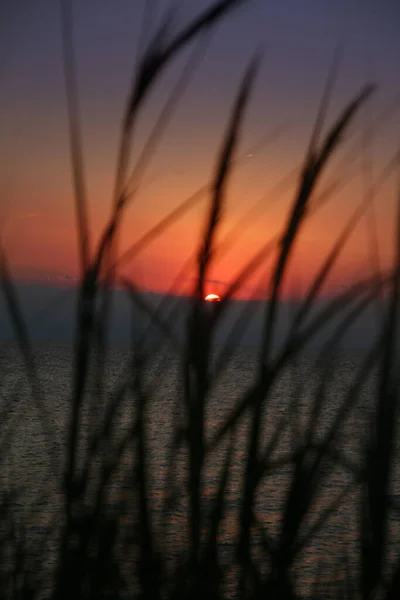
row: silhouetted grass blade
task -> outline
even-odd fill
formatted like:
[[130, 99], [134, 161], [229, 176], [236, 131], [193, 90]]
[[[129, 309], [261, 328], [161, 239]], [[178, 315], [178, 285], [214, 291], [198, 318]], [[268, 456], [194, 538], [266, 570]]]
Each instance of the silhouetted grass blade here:
[[73, 41], [73, 24], [71, 0], [61, 0], [61, 27], [63, 43], [64, 77], [65, 75], [67, 105], [72, 175], [73, 176], [75, 207], [77, 218], [78, 248], [80, 253], [81, 269], [81, 275], [84, 276], [90, 260], [90, 245], [86, 187], [85, 183], [83, 154], [77, 84], [77, 72]]
[[273, 331], [277, 316], [279, 294], [285, 270], [296, 239], [299, 233], [315, 187], [330, 157], [340, 143], [342, 135], [357, 111], [369, 97], [374, 89], [374, 86], [366, 86], [344, 110], [327, 135], [319, 151], [312, 151], [304, 168], [300, 183], [299, 191], [293, 204], [281, 242], [281, 249], [272, 278], [271, 298], [268, 306], [262, 345], [261, 349], [260, 366], [261, 370], [267, 360], [269, 351], [273, 340]]
[[233, 110], [226, 137], [216, 171], [210, 210], [198, 256], [198, 274], [193, 307], [188, 321], [186, 355], [184, 361], [184, 390], [189, 422], [189, 465], [190, 511], [189, 523], [191, 539], [191, 567], [195, 581], [197, 576], [200, 542], [201, 520], [201, 485], [204, 456], [204, 430], [205, 406], [209, 385], [209, 361], [212, 331], [211, 322], [204, 306], [204, 281], [207, 277], [208, 268], [212, 259], [214, 240], [220, 220], [224, 201], [226, 181], [232, 166], [232, 156], [236, 148], [240, 127], [258, 67], [260, 57], [256, 57], [251, 63], [244, 76]]
[[383, 334], [379, 384], [377, 396], [376, 421], [373, 427], [369, 449], [367, 455], [367, 479], [364, 500], [362, 506], [363, 513], [362, 526], [362, 589], [365, 597], [373, 593], [381, 581], [384, 558], [387, 546], [388, 526], [388, 498], [395, 453], [395, 435], [399, 405], [398, 392], [395, 388], [396, 340], [399, 324], [400, 261], [400, 198], [398, 205], [394, 274], [383, 329]]

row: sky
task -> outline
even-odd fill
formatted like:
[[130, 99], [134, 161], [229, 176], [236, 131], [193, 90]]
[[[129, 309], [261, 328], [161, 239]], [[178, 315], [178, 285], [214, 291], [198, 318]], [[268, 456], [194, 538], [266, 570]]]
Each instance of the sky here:
[[[364, 193], [369, 175], [363, 175], [362, 157], [372, 165], [370, 173], [375, 179], [396, 151], [400, 140], [400, 80], [398, 72], [400, 9], [396, 0], [248, 0], [213, 30], [197, 66], [145, 174], [142, 187], [125, 215], [119, 248], [123, 252], [161, 218], [210, 180], [242, 75], [255, 51], [264, 49], [264, 57], [243, 124], [237, 156], [242, 158], [260, 138], [275, 131], [275, 140], [246, 158], [230, 178], [220, 240], [250, 207], [263, 197], [261, 207], [228, 253], [213, 265], [207, 292], [223, 293], [224, 286], [267, 240], [281, 232], [298, 183], [295, 174], [283, 191], [275, 189], [303, 160], [328, 73], [339, 47], [343, 54], [328, 117], [329, 124], [367, 81], [377, 83], [377, 90], [355, 120], [321, 183], [321, 192], [338, 173], [351, 182], [305, 225], [296, 247], [287, 288], [301, 291], [308, 283]], [[79, 272], [62, 61], [59, 3], [54, 0], [3, 0], [0, 9], [0, 154], [0, 222], [4, 243], [16, 280], [67, 286], [77, 279]], [[86, 180], [88, 188], [91, 238], [93, 248], [109, 215], [121, 121], [137, 55], [144, 0], [74, 0], [73, 5]], [[197, 250], [209, 200], [207, 194], [202, 201], [134, 261], [125, 265], [124, 272], [146, 289], [164, 292], [170, 288], [184, 261]], [[363, 218], [338, 262], [325, 293], [329, 294], [371, 270], [371, 218]], [[141, 115], [132, 144], [132, 166], [192, 51], [192, 46], [178, 57], [156, 85]], [[389, 267], [393, 258], [396, 179], [395, 175], [379, 190], [374, 205], [381, 266]], [[208, 0], [182, 0], [176, 3], [179, 15], [174, 26], [176, 31], [213, 3]], [[399, 110], [380, 124], [368, 146], [361, 144], [366, 131], [391, 105]], [[273, 257], [241, 293], [245, 297], [253, 293], [261, 280], [264, 291]], [[155, 3], [153, 29], [171, 3], [161, 0]], [[353, 145], [359, 144], [358, 160], [342, 159]], [[179, 291], [185, 291], [192, 283], [191, 273]]]

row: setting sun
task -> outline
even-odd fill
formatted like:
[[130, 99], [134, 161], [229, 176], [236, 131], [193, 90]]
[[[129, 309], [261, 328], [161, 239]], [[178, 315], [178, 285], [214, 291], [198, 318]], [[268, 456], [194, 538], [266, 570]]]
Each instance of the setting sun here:
[[205, 297], [205, 301], [210, 302], [219, 302], [221, 299], [219, 295], [212, 293], [210, 294], [209, 294]]

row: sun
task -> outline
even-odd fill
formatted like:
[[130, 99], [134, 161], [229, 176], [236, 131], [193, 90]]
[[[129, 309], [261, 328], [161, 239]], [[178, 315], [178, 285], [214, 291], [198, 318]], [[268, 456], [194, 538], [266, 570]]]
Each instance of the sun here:
[[220, 302], [221, 300], [220, 296], [216, 294], [212, 293], [210, 294], [209, 294], [205, 297], [205, 301], [210, 302]]

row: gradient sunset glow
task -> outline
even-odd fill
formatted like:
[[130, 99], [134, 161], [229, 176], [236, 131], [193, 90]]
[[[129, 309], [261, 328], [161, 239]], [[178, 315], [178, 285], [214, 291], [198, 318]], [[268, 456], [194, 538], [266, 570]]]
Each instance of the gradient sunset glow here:
[[[269, 47], [246, 119], [237, 159], [246, 158], [230, 179], [223, 222], [217, 240], [222, 245], [232, 231], [237, 231], [232, 246], [216, 257], [209, 278], [228, 283], [268, 240], [282, 232], [299, 177], [293, 170], [301, 167], [325, 81], [339, 41], [343, 40], [343, 57], [329, 113], [329, 124], [367, 80], [377, 81], [379, 90], [354, 123], [346, 141], [324, 178], [318, 195], [339, 179], [342, 186], [337, 194], [309, 220], [301, 231], [285, 294], [299, 293], [308, 284], [363, 194], [368, 177], [375, 181], [396, 150], [399, 135], [393, 126], [397, 108], [382, 122], [364, 159], [373, 165], [367, 174], [362, 162], [362, 132], [391, 106], [399, 90], [397, 58], [400, 52], [400, 39], [394, 23], [394, 2], [383, 2], [377, 15], [371, 3], [351, 0], [324, 5], [319, 0], [275, 2], [255, 1], [231, 14], [213, 36], [143, 178], [143, 182], [124, 219], [119, 244], [120, 255], [177, 206], [211, 180], [232, 105], [244, 68], [257, 46]], [[3, 238], [16, 279], [72, 286], [79, 276], [73, 197], [71, 181], [58, 7], [53, 1], [16, 3], [6, 0], [0, 10], [2, 26], [1, 55], [5, 57], [1, 119], [2, 141], [1, 172]], [[118, 4], [92, 1], [75, 3], [75, 30], [84, 144], [85, 164], [90, 210], [92, 252], [110, 213], [120, 122], [133, 68], [143, 3], [121, 0]], [[178, 293], [191, 293], [198, 246], [210, 196], [206, 192], [194, 207], [132, 261], [121, 262], [121, 271], [146, 289], [164, 292], [170, 290], [187, 257], [193, 256], [192, 268], [179, 284]], [[368, 270], [368, 220], [366, 216], [349, 240], [324, 291], [331, 294]], [[132, 143], [133, 166], [190, 53], [179, 59], [160, 82], [145, 109]], [[379, 190], [374, 204], [381, 267], [389, 266], [393, 255], [392, 229], [395, 201], [393, 179], [389, 179]], [[273, 252], [260, 270], [248, 281], [237, 297], [264, 297], [274, 256]], [[207, 0], [182, 3], [181, 22], [185, 22], [212, 3]], [[270, 132], [272, 141], [254, 150], [253, 146]], [[241, 219], [259, 202], [248, 223], [240, 227]], [[343, 160], [353, 145], [359, 157]], [[159, 2], [160, 15], [169, 2]]]

